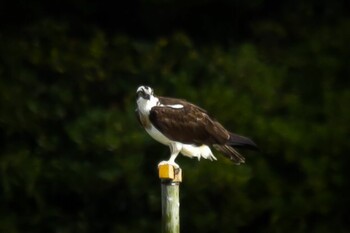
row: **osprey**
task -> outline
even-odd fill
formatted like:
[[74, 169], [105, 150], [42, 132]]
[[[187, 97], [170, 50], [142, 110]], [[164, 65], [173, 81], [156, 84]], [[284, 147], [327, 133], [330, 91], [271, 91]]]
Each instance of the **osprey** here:
[[245, 158], [235, 148], [244, 148], [256, 150], [257, 146], [251, 139], [232, 133], [226, 129], [217, 121], [209, 116], [206, 110], [184, 100], [159, 96], [155, 96], [152, 88], [148, 86], [139, 86], [136, 92], [137, 104], [136, 114], [140, 123], [145, 129], [150, 136], [159, 142], [170, 147], [171, 155], [169, 161], [163, 161], [158, 165], [166, 164], [170, 164], [176, 167], [180, 167], [174, 162], [180, 152], [184, 155], [193, 158], [203, 158], [211, 160], [217, 160], [209, 147], [212, 146], [231, 160], [236, 164], [245, 163]]

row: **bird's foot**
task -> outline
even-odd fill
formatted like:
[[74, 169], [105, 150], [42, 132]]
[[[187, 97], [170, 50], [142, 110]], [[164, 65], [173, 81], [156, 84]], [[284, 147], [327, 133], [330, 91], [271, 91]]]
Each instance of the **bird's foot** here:
[[170, 165], [177, 169], [181, 167], [176, 163], [173, 161], [163, 161], [159, 163], [158, 166], [159, 167], [163, 165]]

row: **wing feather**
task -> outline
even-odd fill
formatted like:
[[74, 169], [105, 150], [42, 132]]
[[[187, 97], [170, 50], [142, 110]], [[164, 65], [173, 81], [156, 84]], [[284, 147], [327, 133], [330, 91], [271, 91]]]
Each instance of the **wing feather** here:
[[199, 145], [204, 144], [208, 145], [217, 144], [223, 144], [227, 142], [230, 136], [229, 132], [219, 123], [209, 117], [205, 110], [202, 109], [197, 106], [181, 100], [167, 98], [167, 102], [162, 102], [165, 99], [161, 99], [162, 104], [180, 104], [184, 106], [183, 108], [173, 108], [165, 106], [157, 106], [152, 108], [149, 116], [150, 120], [155, 127], [167, 137], [172, 140], [188, 144], [197, 144]]

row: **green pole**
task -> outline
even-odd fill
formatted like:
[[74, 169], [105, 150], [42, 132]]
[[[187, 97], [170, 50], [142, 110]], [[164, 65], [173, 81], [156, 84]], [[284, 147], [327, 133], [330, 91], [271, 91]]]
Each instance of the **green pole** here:
[[179, 189], [180, 183], [182, 179], [181, 168], [175, 168], [169, 165], [163, 165], [159, 167], [159, 176], [161, 180], [161, 191], [162, 199], [161, 197], [162, 209], [162, 233], [180, 233], [180, 218], [179, 211], [180, 213]]

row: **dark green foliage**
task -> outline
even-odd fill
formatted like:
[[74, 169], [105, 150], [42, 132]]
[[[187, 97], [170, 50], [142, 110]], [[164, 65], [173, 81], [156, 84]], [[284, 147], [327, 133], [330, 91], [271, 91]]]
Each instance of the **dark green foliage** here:
[[[157, 163], [169, 157], [169, 149], [151, 139], [138, 124], [134, 116], [136, 87], [143, 84], [154, 86], [156, 94], [185, 98], [205, 108], [229, 129], [236, 133], [252, 137], [261, 148], [262, 152], [243, 152], [248, 159], [245, 165], [235, 166], [217, 153], [218, 162], [192, 160], [182, 157], [177, 158], [184, 172], [184, 181], [181, 187], [181, 227], [183, 232], [347, 232], [349, 197], [348, 170], [350, 145], [348, 141], [350, 129], [349, 49], [348, 40], [350, 21], [339, 14], [339, 21], [332, 12], [342, 9], [334, 2], [320, 20], [327, 21], [315, 27], [302, 23], [291, 14], [260, 15], [250, 21], [250, 31], [241, 35], [245, 42], [230, 37], [234, 43], [219, 44], [226, 37], [225, 26], [207, 34], [206, 39], [198, 39], [202, 29], [188, 32], [194, 25], [185, 26], [185, 32], [145, 39], [133, 35], [134, 31], [123, 34], [106, 32], [100, 28], [85, 24], [81, 30], [76, 31], [76, 25], [55, 19], [42, 19], [27, 23], [21, 22], [18, 31], [7, 28], [7, 33], [0, 35], [0, 170], [1, 174], [0, 185], [0, 231], [8, 233], [27, 232], [119, 232], [160, 232], [160, 186], [157, 175]], [[293, 6], [294, 10], [310, 23], [321, 13], [306, 3]], [[238, 3], [243, 9], [237, 16], [242, 17], [251, 12], [261, 12], [271, 4], [254, 1], [249, 4]], [[145, 1], [145, 11], [153, 16], [142, 25], [146, 30], [154, 20], [156, 9], [169, 9], [157, 1]], [[185, 5], [168, 0], [171, 5], [177, 5], [173, 13], [183, 9], [187, 11], [200, 3]], [[229, 7], [236, 8], [228, 1], [222, 1], [218, 9]], [[285, 13], [288, 3], [274, 6]], [[210, 1], [204, 1], [204, 9], [210, 9]], [[155, 31], [163, 32], [164, 22]], [[90, 8], [86, 8], [86, 15], [92, 14]], [[173, 14], [165, 18], [171, 22]]]

